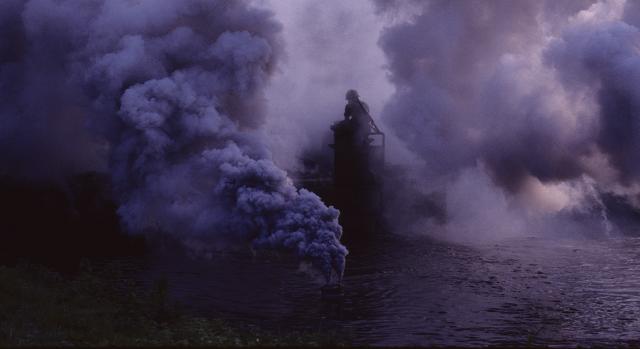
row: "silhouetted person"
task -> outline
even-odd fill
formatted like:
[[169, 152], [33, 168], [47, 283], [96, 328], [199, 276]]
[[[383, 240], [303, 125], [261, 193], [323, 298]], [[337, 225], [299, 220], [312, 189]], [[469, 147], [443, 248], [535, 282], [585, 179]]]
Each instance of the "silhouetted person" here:
[[355, 90], [348, 90], [345, 97], [347, 101], [344, 112], [345, 122], [347, 122], [352, 130], [354, 139], [354, 144], [359, 147], [366, 145], [368, 140], [368, 135], [371, 131], [369, 109], [366, 103], [362, 102], [359, 98], [358, 92]]
[[[357, 151], [362, 150], [363, 146], [367, 144], [365, 141], [370, 130], [368, 123], [369, 116], [368, 111], [368, 107], [365, 102], [360, 101], [357, 91], [353, 90], [348, 90], [345, 97], [347, 101], [344, 113], [344, 120], [338, 122], [331, 126], [331, 128], [339, 138], [346, 141], [349, 145], [349, 151]], [[343, 151], [348, 150], [343, 147]]]
[[347, 104], [345, 107], [344, 118], [345, 119], [331, 126], [331, 129], [341, 134], [346, 134], [350, 137], [358, 138], [359, 142], [354, 142], [354, 144], [361, 145], [366, 145], [370, 142], [366, 141], [367, 134], [376, 133], [380, 133], [369, 113], [369, 108], [367, 104], [360, 100], [356, 90], [348, 90], [345, 97]]

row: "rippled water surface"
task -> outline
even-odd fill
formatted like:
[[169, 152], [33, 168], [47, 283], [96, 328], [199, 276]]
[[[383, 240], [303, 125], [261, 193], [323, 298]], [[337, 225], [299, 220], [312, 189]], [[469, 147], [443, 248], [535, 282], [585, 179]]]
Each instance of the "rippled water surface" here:
[[436, 242], [423, 237], [404, 237], [389, 235], [351, 247], [344, 280], [345, 295], [341, 300], [329, 301], [321, 299], [318, 284], [290, 259], [273, 256], [253, 256], [245, 254], [216, 255], [209, 261], [194, 261], [187, 258], [154, 258], [138, 264], [133, 271], [148, 283], [163, 277], [168, 279], [172, 296], [200, 315], [219, 317], [240, 323], [251, 323], [269, 328], [332, 329], [345, 334], [357, 344], [384, 345], [484, 345], [491, 344], [598, 345], [635, 344], [640, 337], [640, 238], [612, 238], [603, 240], [523, 238], [476, 246], [467, 246]]

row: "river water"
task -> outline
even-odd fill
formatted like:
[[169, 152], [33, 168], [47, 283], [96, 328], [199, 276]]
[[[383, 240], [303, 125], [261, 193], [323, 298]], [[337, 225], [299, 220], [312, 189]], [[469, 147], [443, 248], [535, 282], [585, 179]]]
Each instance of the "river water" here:
[[346, 336], [357, 345], [457, 345], [474, 346], [508, 344], [576, 346], [640, 344], [640, 238], [624, 237], [596, 239], [578, 239], [520, 238], [470, 246], [435, 241], [426, 237], [388, 234], [351, 247], [344, 279], [344, 296], [337, 300], [322, 300], [317, 281], [291, 259], [274, 255], [256, 256], [245, 253], [217, 254], [206, 260], [164, 255], [137, 261], [131, 272], [149, 284], [161, 278], [166, 278], [172, 298], [199, 315], [221, 318], [240, 324], [252, 324], [275, 329], [329, 329]]

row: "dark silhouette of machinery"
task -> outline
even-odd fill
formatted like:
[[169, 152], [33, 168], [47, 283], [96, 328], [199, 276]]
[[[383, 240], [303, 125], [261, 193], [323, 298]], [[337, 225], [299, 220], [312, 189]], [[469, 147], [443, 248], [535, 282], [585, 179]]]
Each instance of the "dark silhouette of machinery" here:
[[334, 134], [334, 143], [330, 145], [334, 150], [333, 197], [334, 203], [341, 212], [340, 222], [346, 230], [345, 237], [374, 231], [381, 226], [383, 203], [382, 187], [385, 156], [385, 134], [379, 129], [370, 115], [366, 104], [358, 98], [357, 92], [350, 90], [347, 94], [348, 103], [345, 109], [345, 119], [332, 125], [331, 128]]

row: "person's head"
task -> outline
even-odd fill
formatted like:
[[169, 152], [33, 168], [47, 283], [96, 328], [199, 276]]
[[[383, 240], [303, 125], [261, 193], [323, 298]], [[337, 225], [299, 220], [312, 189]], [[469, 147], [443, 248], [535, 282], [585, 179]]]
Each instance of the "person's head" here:
[[351, 89], [347, 91], [345, 97], [347, 101], [354, 101], [358, 100], [359, 96], [357, 91], [353, 89]]

